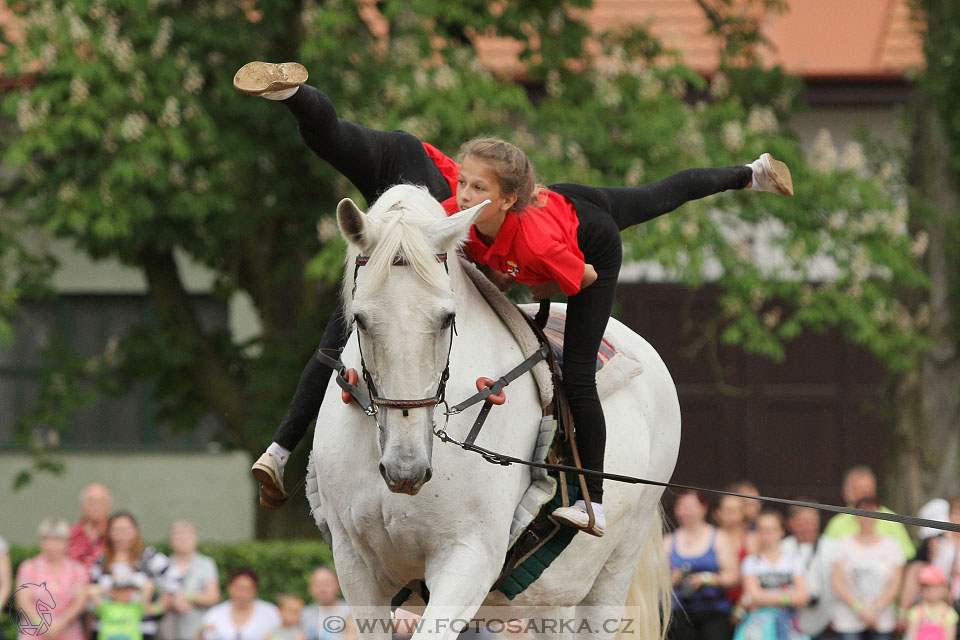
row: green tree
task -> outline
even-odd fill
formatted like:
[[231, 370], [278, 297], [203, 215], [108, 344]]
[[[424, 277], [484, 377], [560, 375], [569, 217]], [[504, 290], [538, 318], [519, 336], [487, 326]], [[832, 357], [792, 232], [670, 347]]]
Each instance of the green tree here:
[[[143, 270], [156, 313], [152, 324], [136, 329], [102, 370], [127, 381], [151, 379], [163, 403], [163, 418], [188, 430], [208, 410], [219, 416], [230, 442], [256, 455], [268, 441], [334, 303], [343, 245], [331, 230], [330, 216], [339, 197], [355, 195], [345, 180], [312, 156], [295, 134], [293, 121], [281, 106], [235, 93], [230, 83], [235, 70], [248, 59], [298, 59], [340, 108], [343, 117], [380, 129], [403, 128], [451, 153], [470, 136], [502, 135], [527, 148], [545, 181], [617, 185], [646, 183], [686, 167], [744, 163], [769, 150], [792, 166], [799, 193], [791, 200], [735, 192], [694, 204], [624, 235], [629, 257], [651, 261], [692, 288], [714, 279], [721, 287], [720, 314], [712, 329], [719, 340], [776, 358], [800, 331], [837, 326], [892, 368], [907, 366], [923, 347], [923, 309], [912, 312], [897, 300], [901, 290], [922, 288], [927, 280], [915, 264], [902, 186], [889, 168], [873, 167], [854, 146], [838, 161], [828, 141], [814, 160], [807, 162], [788, 126], [798, 85], [778, 71], [728, 65], [708, 85], [641, 28], [591, 35], [577, 10], [590, 2], [391, 0], [374, 4], [342, 0], [264, 4], [218, 0], [50, 0], [13, 5], [26, 30], [26, 42], [8, 49], [3, 69], [18, 74], [39, 65], [35, 87], [6, 95], [1, 109], [18, 123], [2, 161], [16, 170], [7, 204], [30, 225], [69, 239], [93, 258], [112, 258]], [[262, 334], [249, 344], [234, 344], [226, 334], [206, 332], [192, 311], [175, 258], [179, 252], [216, 274], [216, 293], [226, 299], [239, 291], [248, 294], [260, 315]], [[480, 35], [512, 35], [521, 45], [525, 84], [482, 69], [471, 43]], [[730, 2], [705, 3], [720, 34], [750, 42], [742, 21], [723, 19]]]
[[960, 388], [960, 278], [960, 113], [955, 98], [960, 88], [960, 7], [946, 0], [914, 0], [913, 5], [919, 28], [924, 37], [925, 70], [918, 77], [908, 113], [912, 134], [907, 172], [911, 189], [911, 226], [930, 241], [922, 263], [930, 281], [929, 290], [911, 298], [912, 307], [929, 309], [930, 320], [926, 333], [931, 345], [896, 382], [894, 408], [898, 443], [902, 448], [895, 485], [901, 504], [912, 511], [932, 497], [949, 497], [960, 493], [960, 478], [956, 472], [960, 463]]

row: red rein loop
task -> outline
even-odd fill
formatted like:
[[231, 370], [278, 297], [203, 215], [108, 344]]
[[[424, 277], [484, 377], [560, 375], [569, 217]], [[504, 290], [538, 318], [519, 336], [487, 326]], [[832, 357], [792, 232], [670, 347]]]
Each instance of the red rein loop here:
[[[352, 368], [347, 370], [345, 377], [347, 381], [350, 385], [357, 385], [359, 380], [359, 376], [356, 370]], [[342, 391], [341, 395], [343, 403], [348, 404], [353, 400], [352, 394], [347, 391]]]
[[[506, 402], [505, 393], [502, 389], [498, 395], [491, 394], [487, 396], [487, 401], [488, 401], [495, 405], [502, 405]], [[493, 386], [495, 381], [486, 377], [481, 377], [476, 380], [477, 391], [480, 391]]]

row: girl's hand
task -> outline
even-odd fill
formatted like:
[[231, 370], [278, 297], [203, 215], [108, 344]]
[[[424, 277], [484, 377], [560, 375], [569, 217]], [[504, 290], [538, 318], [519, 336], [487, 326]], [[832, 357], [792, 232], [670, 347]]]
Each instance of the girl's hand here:
[[510, 276], [491, 268], [487, 268], [483, 272], [486, 276], [500, 291], [505, 292], [509, 291], [516, 283]]
[[535, 300], [548, 299], [563, 292], [560, 285], [555, 281], [545, 283], [536, 285], [530, 285], [530, 290]]

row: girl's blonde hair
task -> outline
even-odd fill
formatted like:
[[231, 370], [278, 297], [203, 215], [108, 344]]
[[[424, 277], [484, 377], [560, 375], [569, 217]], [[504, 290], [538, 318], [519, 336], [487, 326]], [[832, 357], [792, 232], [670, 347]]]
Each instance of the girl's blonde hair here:
[[472, 157], [488, 163], [495, 173], [501, 192], [506, 195], [517, 195], [517, 200], [510, 209], [519, 212], [529, 205], [543, 206], [537, 202], [539, 193], [544, 187], [538, 183], [532, 163], [524, 152], [516, 146], [499, 138], [493, 137], [479, 137], [462, 144], [456, 162], [461, 163], [466, 157]]

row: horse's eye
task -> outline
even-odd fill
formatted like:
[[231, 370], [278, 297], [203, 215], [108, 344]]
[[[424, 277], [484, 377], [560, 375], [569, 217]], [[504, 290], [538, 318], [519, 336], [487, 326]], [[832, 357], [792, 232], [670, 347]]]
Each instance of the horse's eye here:
[[441, 325], [441, 330], [447, 329], [451, 327], [455, 319], [455, 314], [450, 312], [444, 319]]
[[358, 314], [354, 314], [354, 321], [358, 329], [365, 332], [367, 329], [362, 317]]

